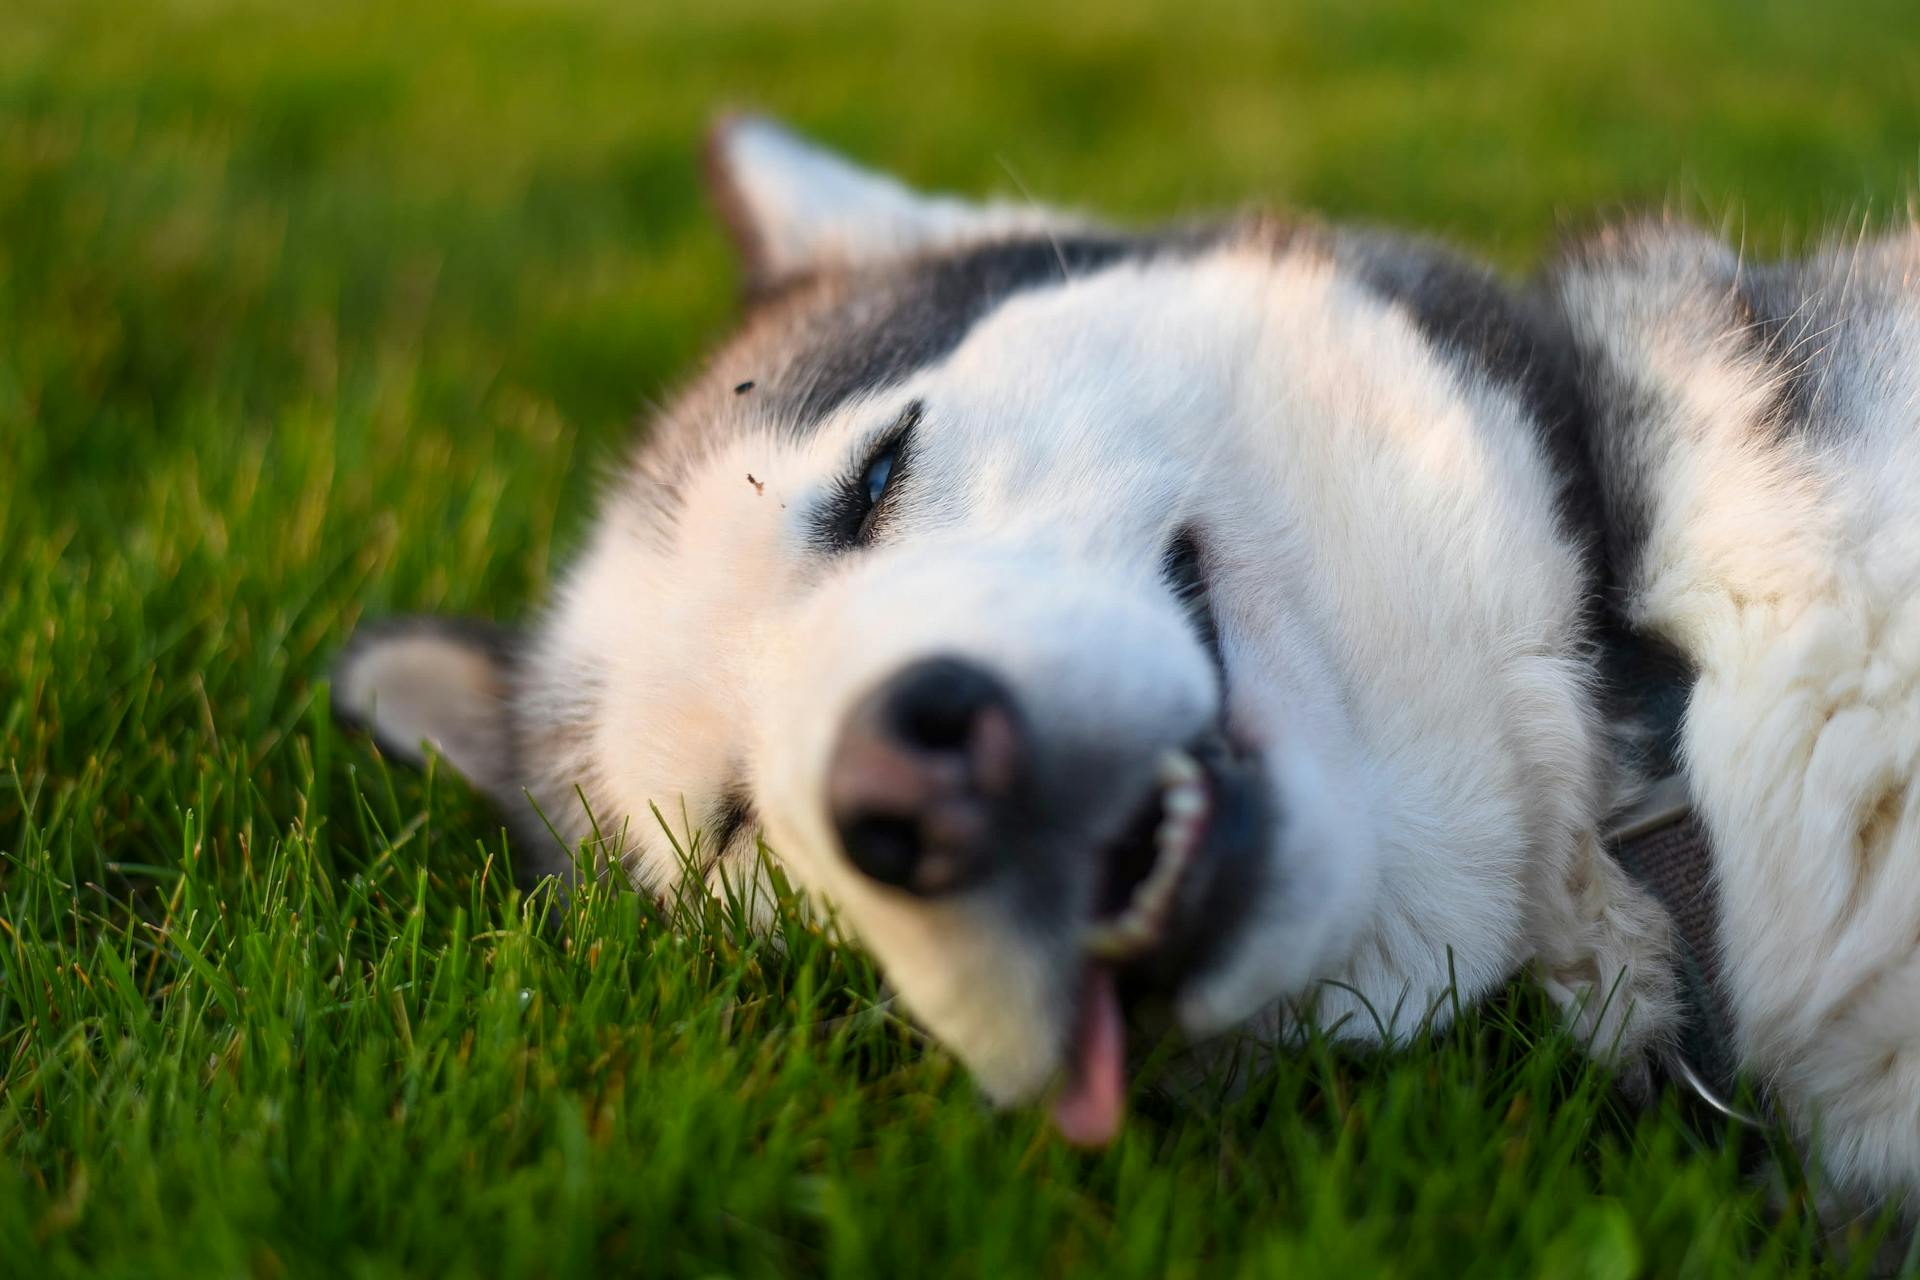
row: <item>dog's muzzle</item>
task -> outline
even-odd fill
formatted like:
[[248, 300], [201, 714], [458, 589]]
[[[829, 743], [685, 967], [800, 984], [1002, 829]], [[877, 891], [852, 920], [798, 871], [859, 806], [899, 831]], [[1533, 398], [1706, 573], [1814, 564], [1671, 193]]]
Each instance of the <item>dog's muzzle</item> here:
[[[861, 698], [845, 721], [827, 769], [828, 812], [850, 863], [872, 881], [928, 900], [991, 884], [997, 878], [1048, 876], [1084, 886], [1084, 900], [1059, 924], [1075, 932], [1083, 965], [1078, 1004], [1068, 1038], [1069, 1079], [1054, 1114], [1066, 1136], [1085, 1142], [1104, 1142], [1118, 1124], [1123, 1090], [1124, 1004], [1171, 994], [1224, 956], [1260, 895], [1275, 818], [1270, 784], [1257, 756], [1235, 751], [1219, 729], [1180, 745], [1136, 744], [1135, 757], [1154, 762], [1143, 785], [1117, 780], [1092, 767], [1047, 771], [1035, 767], [1041, 754], [1059, 754], [1063, 743], [1037, 743], [1008, 686], [991, 672], [965, 659], [935, 656], [905, 666]], [[1089, 759], [1113, 744], [1082, 744]], [[1106, 838], [1070, 834], [1092, 830], [1117, 833]]]

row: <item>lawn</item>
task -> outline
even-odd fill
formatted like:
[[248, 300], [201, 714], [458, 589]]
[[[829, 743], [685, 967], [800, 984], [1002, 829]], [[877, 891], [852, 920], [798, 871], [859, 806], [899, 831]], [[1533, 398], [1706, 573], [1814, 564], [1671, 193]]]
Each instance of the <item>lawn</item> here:
[[778, 949], [739, 930], [737, 903], [653, 905], [626, 894], [588, 894], [551, 930], [513, 890], [497, 821], [455, 778], [394, 770], [327, 716], [326, 664], [360, 616], [405, 609], [523, 615], [581, 536], [599, 468], [729, 321], [736, 277], [697, 186], [697, 139], [715, 107], [752, 103], [927, 185], [1040, 194], [1143, 219], [1262, 199], [1446, 234], [1521, 272], [1563, 229], [1611, 208], [1671, 204], [1764, 250], [1902, 212], [1920, 152], [1920, 6], [1904, 3], [1386, 4], [987, 0], [952, 5], [784, 0], [291, 5], [198, 0], [0, 0], [0, 1271], [19, 1276], [397, 1276], [653, 1274], [1703, 1275], [1856, 1273], [1881, 1223], [1824, 1224], [1853, 1250], [1825, 1257], [1795, 1171], [1668, 1098], [1634, 1106], [1557, 1034], [1524, 989], [1388, 1061], [1315, 1050], [1176, 1103], [1150, 1091], [1120, 1144], [1091, 1156], [1062, 1148], [1034, 1115], [990, 1112], [952, 1061], [888, 1015], [873, 967], [795, 919]]

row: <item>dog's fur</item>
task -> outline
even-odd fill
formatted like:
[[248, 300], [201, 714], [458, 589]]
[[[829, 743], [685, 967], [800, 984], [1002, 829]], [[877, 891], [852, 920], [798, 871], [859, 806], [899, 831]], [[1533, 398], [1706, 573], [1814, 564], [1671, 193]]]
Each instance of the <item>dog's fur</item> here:
[[[1840, 1187], [1888, 1195], [1920, 1182], [1920, 892], [1900, 887], [1920, 852], [1920, 812], [1910, 786], [1920, 745], [1920, 519], [1920, 334], [1913, 236], [1761, 270], [1685, 227], [1635, 225], [1585, 242], [1523, 292], [1424, 242], [1257, 216], [1139, 236], [1047, 209], [923, 197], [751, 119], [716, 133], [715, 190], [746, 259], [752, 301], [743, 328], [645, 435], [547, 613], [522, 634], [403, 622], [363, 632], [337, 672], [337, 704], [404, 756], [431, 744], [516, 816], [532, 811], [648, 891], [671, 892], [686, 872], [649, 806], [706, 828], [704, 878], [753, 876], [758, 829], [795, 879], [828, 900], [883, 964], [908, 1006], [1003, 1102], [1035, 1098], [1066, 1068], [1099, 853], [1137, 805], [1160, 755], [1217, 725], [1259, 769], [1265, 821], [1212, 875], [1220, 943], [1166, 983], [1175, 1021], [1196, 1038], [1239, 1027], [1284, 1037], [1301, 1011], [1353, 1038], [1395, 1037], [1529, 968], [1590, 1042], [1635, 1064], [1676, 1034], [1672, 922], [1603, 850], [1604, 822], [1635, 786], [1633, 675], [1670, 648], [1695, 675], [1678, 751], [1713, 838], [1722, 903], [1722, 963], [1743, 1063], [1810, 1137]], [[891, 673], [928, 654], [959, 655], [997, 673], [1034, 734], [1035, 821], [983, 884], [932, 899], [874, 883], [850, 866], [827, 812], [825, 770], [851, 706]], [[870, 546], [848, 547], [833, 514], [878, 439], [910, 420], [912, 457]], [[1179, 533], [1199, 541], [1218, 654], [1163, 566]], [[564, 873], [568, 855], [524, 820], [522, 845]]]
[[1784, 266], [1753, 266], [1716, 240], [1683, 227], [1637, 224], [1594, 238], [1555, 267], [1549, 284], [1570, 325], [1596, 416], [1590, 438], [1606, 503], [1608, 540], [1631, 622], [1675, 644], [1696, 672], [1680, 743], [1690, 790], [1713, 835], [1723, 972], [1742, 1063], [1817, 1142], [1822, 1166], [1841, 1188], [1868, 1195], [1910, 1191], [1920, 1179], [1920, 883], [1920, 809], [1914, 786], [1920, 748], [1920, 306], [1920, 232], [1836, 247]]

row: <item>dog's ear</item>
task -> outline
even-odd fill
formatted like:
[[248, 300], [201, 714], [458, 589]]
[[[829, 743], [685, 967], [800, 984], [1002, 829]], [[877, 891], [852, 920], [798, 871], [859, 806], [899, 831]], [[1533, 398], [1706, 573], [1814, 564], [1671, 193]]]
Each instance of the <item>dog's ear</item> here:
[[516, 642], [513, 632], [485, 623], [421, 617], [389, 620], [363, 627], [336, 661], [332, 678], [333, 711], [345, 723], [369, 731], [385, 753], [418, 765], [430, 745], [477, 788], [499, 800], [507, 799], [517, 785], [512, 712], [510, 698]]
[[710, 193], [744, 261], [749, 291], [763, 291], [792, 278], [820, 271], [854, 266], [992, 237], [1068, 229], [1085, 224], [1071, 216], [1026, 202], [974, 202], [947, 195], [922, 194], [885, 175], [866, 170], [763, 117], [739, 115], [722, 118], [711, 130], [705, 158]]

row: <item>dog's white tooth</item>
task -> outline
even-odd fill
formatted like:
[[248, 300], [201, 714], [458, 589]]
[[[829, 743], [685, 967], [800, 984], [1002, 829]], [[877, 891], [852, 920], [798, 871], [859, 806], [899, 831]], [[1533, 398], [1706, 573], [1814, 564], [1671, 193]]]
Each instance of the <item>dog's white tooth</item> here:
[[1153, 870], [1156, 875], [1169, 861], [1178, 862], [1189, 854], [1196, 840], [1200, 824], [1198, 815], [1179, 815], [1169, 814], [1156, 830], [1156, 845], [1158, 852]]
[[1163, 849], [1161, 856], [1149, 873], [1136, 888], [1132, 905], [1136, 907], [1149, 908], [1161, 882], [1166, 878], [1162, 869], [1177, 858], [1171, 851]]
[[1167, 858], [1167, 875], [1178, 875], [1187, 868], [1187, 861], [1194, 851], [1194, 839], [1200, 835], [1200, 828], [1187, 820], [1173, 835], [1173, 848], [1171, 848], [1171, 858]]
[[1136, 891], [1135, 902], [1151, 904], [1156, 910], [1164, 903], [1189, 861], [1193, 843], [1192, 828], [1182, 827], [1171, 831], [1164, 829], [1158, 841], [1159, 854], [1153, 867]]
[[1183, 828], [1170, 826], [1161, 829], [1156, 838], [1157, 855], [1154, 864], [1142, 883], [1142, 889], [1178, 875], [1185, 865], [1191, 842], [1190, 836]]
[[1188, 823], [1171, 819], [1161, 825], [1156, 834], [1157, 857], [1148, 878], [1158, 876], [1169, 863], [1177, 863], [1191, 843], [1192, 837], [1191, 828]]
[[1155, 941], [1157, 931], [1152, 920], [1134, 906], [1121, 916], [1090, 927], [1082, 936], [1082, 949], [1098, 958], [1114, 960], [1124, 959], [1146, 948]]
[[1082, 938], [1083, 949], [1097, 958], [1119, 960], [1150, 948], [1158, 939], [1167, 898], [1177, 877], [1178, 859], [1173, 859], [1174, 874], [1166, 874], [1158, 868], [1138, 887], [1126, 910], [1118, 916], [1089, 926]]
[[1206, 799], [1202, 788], [1197, 785], [1185, 785], [1170, 790], [1163, 799], [1163, 809], [1170, 816], [1182, 819], [1197, 818], [1206, 808]]
[[1162, 819], [1154, 831], [1155, 861], [1136, 888], [1125, 910], [1118, 916], [1089, 925], [1082, 936], [1082, 950], [1098, 959], [1124, 960], [1156, 944], [1180, 879], [1194, 858], [1200, 834], [1211, 806], [1200, 765], [1184, 752], [1168, 752], [1161, 760], [1159, 775], [1162, 786]]
[[1168, 751], [1161, 759], [1158, 777], [1163, 786], [1169, 788], [1198, 782], [1202, 775], [1198, 763], [1185, 751]]

